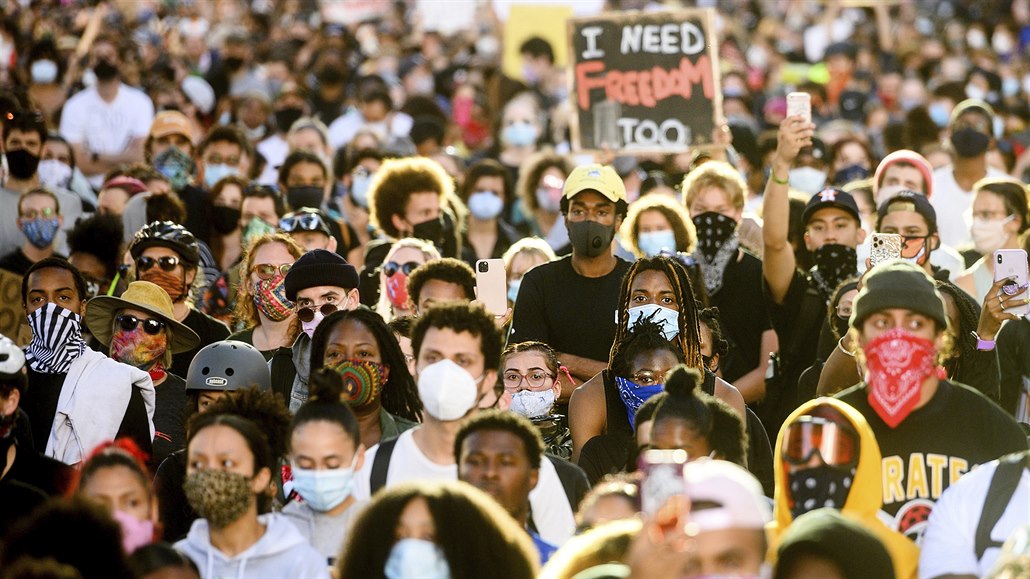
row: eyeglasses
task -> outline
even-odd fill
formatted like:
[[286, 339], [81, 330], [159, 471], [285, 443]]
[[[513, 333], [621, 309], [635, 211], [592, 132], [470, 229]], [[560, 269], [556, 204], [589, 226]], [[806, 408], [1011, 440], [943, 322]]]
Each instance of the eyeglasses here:
[[[297, 315], [298, 319], [302, 322], [309, 322], [313, 320], [315, 316], [315, 306], [310, 306], [308, 307], [303, 307], [298, 310]], [[320, 311], [323, 316], [327, 316], [338, 310], [337, 305], [330, 303], [326, 303], [316, 308]]]
[[782, 456], [789, 464], [800, 465], [807, 464], [817, 451], [823, 463], [829, 466], [852, 466], [857, 459], [856, 436], [854, 432], [842, 425], [821, 417], [811, 416], [802, 416], [788, 427], [783, 445]]
[[531, 388], [542, 388], [553, 375], [549, 373], [538, 370], [532, 370], [526, 374], [522, 374], [516, 371], [508, 371], [504, 373], [503, 378], [504, 389], [507, 391], [516, 391], [522, 383], [524, 379]]
[[180, 259], [175, 256], [163, 256], [159, 258], [155, 258], [147, 256], [144, 256], [137, 259], [136, 263], [138, 272], [144, 272], [149, 270], [156, 265], [166, 272], [172, 272], [180, 263]]
[[286, 216], [279, 221], [279, 228], [286, 233], [292, 233], [298, 231], [316, 231], [324, 233], [328, 226], [323, 222], [322, 217], [315, 213], [298, 213], [298, 214]]
[[159, 320], [150, 318], [146, 319], [140, 319], [133, 315], [125, 314], [114, 317], [122, 331], [134, 331], [141, 323], [146, 334], [156, 335], [162, 331], [165, 327], [165, 323]]
[[399, 264], [396, 262], [390, 261], [382, 266], [382, 270], [387, 277], [391, 277], [401, 270], [405, 275], [409, 275], [418, 267], [423, 264], [414, 261], [403, 263], [405, 264]]
[[275, 265], [265, 263], [267, 264], [256, 264], [251, 268], [251, 272], [256, 274], [260, 280], [265, 280], [272, 279], [278, 273], [285, 278], [292, 265], [288, 263], [286, 264]]
[[33, 220], [37, 219], [38, 217], [49, 218], [56, 214], [56, 210], [53, 208], [47, 207], [40, 210], [32, 209], [22, 212], [20, 216], [24, 219]]

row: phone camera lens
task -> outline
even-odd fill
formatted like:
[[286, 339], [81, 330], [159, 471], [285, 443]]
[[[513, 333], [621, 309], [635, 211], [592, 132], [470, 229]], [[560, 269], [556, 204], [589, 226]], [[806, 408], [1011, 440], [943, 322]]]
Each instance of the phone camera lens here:
[[485, 262], [480, 262], [478, 265], [478, 271], [482, 273], [484, 273], [488, 272], [489, 268], [489, 264], [488, 263], [484, 261]]
[[999, 254], [996, 256], [996, 260], [998, 264], [1001, 264], [1002, 262], [1002, 256], [1003, 255]]

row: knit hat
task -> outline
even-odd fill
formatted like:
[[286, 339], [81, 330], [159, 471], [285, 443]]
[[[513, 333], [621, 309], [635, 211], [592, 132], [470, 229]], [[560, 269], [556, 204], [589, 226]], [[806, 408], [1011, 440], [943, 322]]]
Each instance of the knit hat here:
[[926, 196], [916, 192], [907, 190], [902, 190], [892, 197], [883, 202], [878, 209], [877, 230], [879, 230], [883, 219], [887, 214], [899, 211], [912, 211], [918, 213], [925, 219], [930, 234], [937, 233], [937, 221], [936, 212]]
[[863, 322], [874, 313], [893, 308], [906, 309], [923, 315], [937, 322], [939, 329], [947, 326], [946, 308], [942, 297], [935, 287], [934, 282], [921, 267], [907, 261], [899, 260], [892, 260], [880, 264], [871, 269], [865, 278], [863, 287], [854, 300], [850, 325], [855, 328], [860, 328]]
[[925, 193], [927, 198], [932, 197], [932, 180], [933, 169], [929, 162], [923, 156], [916, 152], [911, 150], [903, 149], [894, 152], [884, 157], [878, 165], [874, 173], [873, 188], [874, 194], [878, 192], [886, 169], [897, 162], [905, 162], [911, 164], [919, 170], [923, 178]]
[[291, 266], [285, 278], [285, 286], [286, 298], [291, 301], [296, 301], [298, 291], [311, 287], [326, 286], [340, 287], [348, 290], [357, 288], [359, 284], [359, 278], [357, 270], [342, 257], [336, 253], [321, 249], [315, 249], [306, 253]]

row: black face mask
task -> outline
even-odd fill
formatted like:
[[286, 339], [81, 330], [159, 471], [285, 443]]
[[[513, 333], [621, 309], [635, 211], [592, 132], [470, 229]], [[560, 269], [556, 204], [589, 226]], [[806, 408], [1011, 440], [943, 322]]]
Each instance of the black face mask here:
[[343, 71], [338, 69], [335, 67], [325, 67], [315, 74], [319, 84], [330, 86], [342, 83], [345, 79]]
[[853, 181], [856, 181], [868, 178], [870, 174], [869, 170], [862, 166], [857, 164], [852, 164], [841, 169], [834, 174], [832, 182], [837, 185], [844, 185]]
[[788, 475], [790, 494], [793, 504], [791, 508], [792, 517], [796, 518], [810, 511], [826, 507], [841, 510], [844, 506], [854, 479], [855, 469], [845, 470], [827, 466], [822, 466], [800, 470]]
[[99, 59], [93, 68], [93, 71], [99, 81], [110, 81], [117, 77], [118, 73], [117, 67], [107, 59]]
[[951, 138], [951, 142], [958, 156], [964, 158], [971, 158], [979, 156], [985, 152], [989, 146], [990, 140], [989, 136], [975, 129], [967, 127], [958, 130], [952, 133]]
[[432, 219], [413, 225], [412, 237], [428, 241], [434, 244], [438, 249], [442, 249], [444, 242], [443, 236], [444, 226], [442, 215]]
[[293, 210], [304, 208], [320, 209], [322, 205], [324, 194], [324, 188], [316, 186], [296, 186], [287, 188], [287, 201]]
[[26, 180], [32, 178], [36, 173], [41, 158], [24, 149], [8, 150], [6, 156], [9, 170], [11, 175], [17, 179], [22, 180]]
[[587, 257], [596, 257], [602, 255], [606, 251], [610, 251], [610, 245], [614, 237], [614, 227], [605, 225], [595, 221], [587, 220], [568, 223], [569, 238], [575, 254]]
[[227, 70], [234, 73], [238, 71], [243, 65], [243, 58], [239, 57], [227, 57], [222, 60]]
[[238, 228], [242, 210], [224, 206], [213, 206], [210, 215], [212, 228], [218, 233], [224, 235], [232, 232]]
[[734, 236], [737, 226], [736, 221], [720, 213], [714, 212], [706, 212], [698, 215], [692, 219], [697, 232], [697, 247], [710, 262], [722, 246]]
[[828, 300], [834, 290], [844, 281], [849, 278], [857, 275], [857, 253], [855, 248], [837, 244], [825, 244], [812, 254], [816, 265], [811, 272], [820, 292]]
[[287, 132], [297, 120], [303, 116], [303, 110], [299, 108], [287, 108], [275, 111], [274, 115], [277, 128], [282, 132]]

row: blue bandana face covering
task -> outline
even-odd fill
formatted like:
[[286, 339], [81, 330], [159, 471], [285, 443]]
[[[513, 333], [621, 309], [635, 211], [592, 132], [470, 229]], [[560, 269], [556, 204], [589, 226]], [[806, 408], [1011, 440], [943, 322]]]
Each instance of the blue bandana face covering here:
[[640, 406], [650, 398], [662, 392], [664, 388], [664, 384], [658, 384], [647, 386], [638, 385], [627, 379], [620, 377], [616, 377], [616, 383], [620, 398], [626, 407], [631, 426], [635, 431], [635, 415]]

